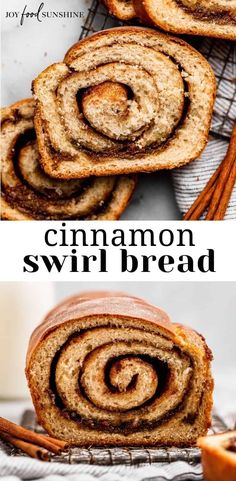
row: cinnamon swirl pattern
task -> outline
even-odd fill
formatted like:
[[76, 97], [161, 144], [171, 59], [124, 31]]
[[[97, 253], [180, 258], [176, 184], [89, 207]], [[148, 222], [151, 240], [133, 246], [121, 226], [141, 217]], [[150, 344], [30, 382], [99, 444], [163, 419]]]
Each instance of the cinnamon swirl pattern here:
[[1, 142], [2, 149], [1, 166], [2, 189], [1, 196], [1, 217], [8, 220], [55, 219], [93, 219], [106, 220], [119, 218], [131, 198], [136, 182], [134, 176], [92, 178], [84, 180], [63, 180], [50, 178], [41, 168], [39, 155], [33, 122], [35, 105], [33, 100], [29, 99], [17, 103], [8, 108], [2, 109]]
[[98, 33], [80, 42], [70, 49], [62, 63], [54, 64], [41, 73], [33, 83], [33, 89], [36, 102], [35, 129], [37, 133], [40, 161], [46, 173], [54, 177], [71, 179], [85, 177], [155, 171], [161, 169], [178, 167], [198, 157], [207, 141], [215, 94], [215, 78], [210, 66], [199, 53], [182, 40], [168, 37], [153, 30], [133, 27], [123, 27]]
[[[236, 39], [236, 0], [137, 0], [133, 1], [133, 7], [136, 12], [132, 15], [137, 17], [145, 23], [153, 24], [169, 32], [209, 36], [234, 40]], [[117, 0], [110, 0], [108, 7], [111, 13], [122, 20], [127, 20], [122, 14], [123, 10], [117, 7], [117, 3], [125, 4], [125, 2], [117, 2]]]
[[198, 436], [206, 433], [211, 421], [212, 395], [213, 384], [210, 369], [211, 353], [202, 337], [190, 329], [172, 323], [164, 312], [140, 299], [119, 294], [99, 292], [100, 293], [88, 293], [69, 299], [55, 308], [32, 334], [28, 348], [26, 372], [29, 386], [39, 421], [50, 434], [66, 441], [73, 445], [85, 446], [92, 445], [165, 445], [188, 446], [194, 444]]

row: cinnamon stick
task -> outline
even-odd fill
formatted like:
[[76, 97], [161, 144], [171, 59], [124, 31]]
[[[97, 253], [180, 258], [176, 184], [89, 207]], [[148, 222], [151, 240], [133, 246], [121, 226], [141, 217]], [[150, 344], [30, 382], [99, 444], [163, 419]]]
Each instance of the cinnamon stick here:
[[227, 153], [225, 157], [220, 165], [207, 183], [205, 187], [183, 218], [183, 220], [198, 220], [204, 212], [208, 209], [208, 211], [205, 220], [223, 220], [225, 215], [236, 180], [236, 122], [235, 122], [232, 134]]
[[65, 442], [49, 437], [36, 433], [5, 419], [0, 416], [0, 433], [12, 436], [16, 438], [36, 445], [42, 447], [55, 454], [60, 454], [62, 450], [66, 449], [67, 445]]
[[236, 182], [236, 156], [234, 162], [234, 163], [228, 179], [227, 185], [226, 185], [220, 202], [214, 216], [214, 220], [223, 220], [231, 197], [234, 186]]
[[49, 455], [48, 451], [35, 445], [9, 435], [4, 433], [1, 433], [0, 435], [2, 439], [6, 441], [8, 443], [20, 449], [25, 453], [31, 457], [44, 461], [48, 461], [49, 459]]
[[[235, 176], [231, 176], [231, 171], [234, 171], [233, 167], [236, 161], [236, 122], [235, 122], [231, 138], [227, 152], [222, 164], [222, 169], [218, 179], [217, 186], [212, 197], [207, 215], [205, 220], [215, 220], [214, 217], [219, 208], [221, 214], [219, 220], [223, 219], [228, 204], [225, 205], [225, 199], [228, 199], [228, 203], [229, 202], [234, 185], [235, 181]], [[222, 203], [224, 203], [225, 207], [222, 211], [221, 207]], [[229, 186], [229, 176], [232, 179]]]
[[46, 439], [51, 442], [57, 446], [63, 451], [67, 449], [68, 448], [68, 444], [65, 442], [55, 438], [48, 436], [47, 435]]
[[[199, 196], [195, 201], [183, 218], [183, 220], [198, 220], [201, 216], [206, 210], [208, 206], [212, 196], [215, 189], [215, 184], [213, 180], [211, 178], [206, 186], [202, 192]], [[218, 177], [218, 172], [216, 177], [215, 175], [217, 171], [216, 171], [214, 175], [214, 179]]]

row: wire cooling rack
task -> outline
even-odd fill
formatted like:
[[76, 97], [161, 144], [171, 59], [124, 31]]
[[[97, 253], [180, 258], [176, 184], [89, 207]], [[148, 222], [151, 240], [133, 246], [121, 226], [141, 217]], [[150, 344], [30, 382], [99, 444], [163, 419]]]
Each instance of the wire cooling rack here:
[[[101, 465], [116, 465], [120, 464], [127, 465], [151, 464], [161, 462], [171, 463], [178, 461], [183, 461], [187, 462], [191, 465], [197, 465], [200, 461], [200, 452], [198, 448], [149, 448], [94, 448], [72, 448], [60, 455], [51, 455], [50, 461], [70, 464], [79, 464], [83, 463]], [[21, 423], [22, 426], [35, 432], [42, 433], [44, 432], [37, 422], [34, 411], [30, 410], [26, 410], [23, 415]], [[210, 434], [224, 431], [228, 429], [222, 418], [217, 415], [213, 415], [213, 426]], [[21, 451], [4, 443], [5, 449], [8, 455], [13, 456], [26, 456]]]
[[[236, 47], [235, 42], [225, 41], [207, 38], [197, 37], [184, 37], [205, 56], [212, 66], [216, 76], [218, 86], [214, 112], [211, 129], [211, 133], [217, 137], [226, 138], [230, 137], [236, 116]], [[117, 26], [121, 26], [125, 24], [109, 15], [106, 8], [102, 5], [99, 0], [92, 0], [88, 9], [88, 13], [81, 31], [80, 40], [100, 30], [108, 29]], [[133, 21], [128, 24], [139, 25]]]

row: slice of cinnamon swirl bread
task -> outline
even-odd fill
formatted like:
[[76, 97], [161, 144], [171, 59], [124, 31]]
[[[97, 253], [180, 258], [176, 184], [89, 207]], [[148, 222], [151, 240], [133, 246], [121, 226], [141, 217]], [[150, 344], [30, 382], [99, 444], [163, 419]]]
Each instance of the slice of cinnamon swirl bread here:
[[206, 60], [194, 49], [182, 40], [170, 37], [150, 29], [130, 27], [123, 27], [100, 32], [80, 42], [70, 49], [62, 63], [54, 64], [41, 73], [33, 83], [33, 87], [36, 104], [35, 124], [42, 167], [49, 175], [60, 178], [76, 178], [155, 171], [161, 169], [169, 169], [186, 164], [200, 155], [207, 142], [215, 95], [215, 79], [211, 68]]
[[39, 219], [50, 220], [72, 219], [105, 220], [118, 219], [127, 206], [135, 188], [136, 182], [135, 176], [123, 176], [68, 180], [55, 179], [46, 174], [41, 167], [40, 158], [33, 122], [34, 118], [35, 103], [33, 99], [25, 99], [1, 110], [1, 218], [7, 220], [35, 220]]
[[[124, 1], [110, 0], [104, 1], [109, 10], [109, 12], [121, 20], [128, 20], [136, 16], [143, 24], [155, 25], [168, 32], [183, 34], [197, 35], [214, 37], [232, 40], [236, 39], [236, 0], [138, 0], [134, 0], [128, 4]], [[129, 10], [129, 15], [125, 14]]]
[[149, 19], [151, 23], [159, 27], [168, 32], [207, 36], [233, 40], [236, 39], [236, 0], [144, 0], [139, 0], [133, 4], [137, 6], [137, 14], [140, 7], [143, 10]]

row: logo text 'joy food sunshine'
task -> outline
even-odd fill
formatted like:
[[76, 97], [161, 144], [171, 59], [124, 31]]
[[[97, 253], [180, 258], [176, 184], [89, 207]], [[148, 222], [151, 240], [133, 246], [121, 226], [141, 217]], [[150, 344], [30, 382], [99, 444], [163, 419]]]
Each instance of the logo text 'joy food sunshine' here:
[[45, 2], [42, 2], [36, 10], [32, 10], [28, 5], [25, 5], [21, 11], [6, 11], [5, 18], [10, 19], [19, 19], [21, 27], [23, 25], [26, 19], [36, 19], [39, 23], [46, 19], [78, 19], [84, 17], [84, 12], [80, 11], [61, 11], [45, 10]]

